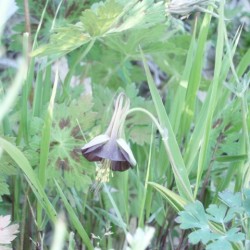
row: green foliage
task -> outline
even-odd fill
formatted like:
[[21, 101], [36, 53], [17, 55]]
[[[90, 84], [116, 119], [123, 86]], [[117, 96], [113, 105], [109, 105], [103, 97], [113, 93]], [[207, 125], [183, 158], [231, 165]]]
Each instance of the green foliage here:
[[71, 51], [90, 41], [90, 37], [87, 34], [83, 33], [82, 28], [80, 25], [76, 24], [77, 25], [68, 25], [65, 27], [58, 28], [56, 29], [54, 34], [51, 38], [51, 42], [52, 46], [44, 46], [39, 48], [34, 52], [31, 54], [34, 56], [41, 54], [46, 55], [53, 55], [51, 54], [59, 55], [66, 54]]
[[249, 218], [250, 216], [250, 189], [245, 189], [244, 191], [243, 189], [243, 194], [245, 197], [244, 201], [243, 202], [243, 207], [245, 211]]
[[[227, 157], [231, 157], [239, 155], [241, 152], [240, 147], [240, 143], [242, 139], [241, 130], [241, 123], [240, 104], [237, 99], [233, 99], [219, 114], [217, 119], [214, 123], [214, 128], [212, 132], [213, 133], [212, 138], [214, 138], [213, 144], [216, 145], [217, 143], [216, 155], [216, 159], [221, 162], [223, 158], [226, 162]], [[234, 117], [231, 116], [232, 113], [235, 113]]]
[[156, 111], [159, 123], [155, 124], [161, 135], [167, 155], [168, 155], [171, 163], [172, 170], [174, 174], [177, 187], [178, 191], [183, 198], [189, 201], [193, 202], [193, 197], [190, 183], [184, 162], [174, 133], [166, 111], [161, 98], [155, 85], [144, 55], [141, 49], [141, 55], [150, 91]]
[[[15, 162], [5, 153], [1, 155], [0, 174], [0, 203], [2, 200], [2, 196], [5, 195], [10, 195], [9, 186], [9, 181], [8, 183], [9, 177], [19, 174], [18, 173], [18, 171], [17, 171]], [[9, 138], [10, 141], [13, 141], [13, 138]]]
[[91, 96], [84, 95], [77, 101], [72, 101], [70, 105], [60, 104], [55, 106], [55, 114], [52, 129], [52, 136], [50, 144], [51, 148], [49, 154], [49, 166], [47, 167], [51, 169], [49, 177], [52, 181], [55, 177], [59, 183], [64, 183], [69, 188], [73, 187], [80, 191], [87, 192], [88, 188], [91, 183], [90, 175], [94, 173], [94, 167], [81, 156], [80, 149], [84, 144], [84, 138], [81, 131], [89, 131], [95, 126], [97, 114], [91, 111], [93, 105], [92, 103]]
[[84, 29], [91, 37], [100, 36], [106, 33], [112, 26], [116, 20], [122, 12], [123, 8], [123, 6], [114, 0], [109, 0], [105, 2], [105, 4], [102, 2], [96, 4], [92, 6], [92, 9], [89, 9], [83, 12], [81, 18], [80, 16], [80, 21], [83, 25]]
[[[131, 138], [131, 141], [139, 145], [142, 145], [147, 144], [150, 142], [151, 130], [151, 123], [150, 118], [142, 114], [137, 115], [127, 119], [128, 134], [128, 138]], [[131, 108], [136, 107], [142, 107], [154, 113], [155, 111], [152, 105], [152, 101], [146, 99], [138, 95], [138, 89], [137, 89], [135, 84], [126, 85], [125, 92], [130, 99], [131, 101]]]
[[6, 181], [6, 178], [3, 176], [1, 176], [0, 179], [0, 202], [2, 202], [2, 196], [4, 195], [8, 195], [10, 194], [9, 190], [9, 186]]
[[164, 10], [162, 1], [155, 3], [151, 0], [139, 1], [134, 0], [130, 1], [107, 0], [105, 3], [101, 2], [93, 5], [91, 9], [84, 10], [78, 21], [75, 25], [66, 25], [66, 27], [56, 28], [50, 39], [50, 44], [42, 46], [32, 53], [33, 56], [40, 55], [44, 56], [47, 55], [60, 56], [67, 53], [96, 38], [103, 38], [113, 33], [121, 32], [132, 29], [146, 29], [164, 21]]
[[[0, 211], [13, 210], [13, 220], [20, 222], [21, 233], [15, 248], [32, 249], [29, 238], [46, 249], [51, 248], [47, 240], [55, 223], [57, 214], [64, 212], [68, 231], [69, 249], [92, 248], [95, 241], [98, 249], [123, 249], [125, 244], [132, 248], [146, 232], [136, 229], [149, 224], [154, 227], [154, 236], [148, 249], [191, 249], [195, 248], [248, 250], [250, 211], [249, 168], [250, 156], [249, 131], [250, 127], [249, 104], [249, 73], [250, 51], [245, 47], [249, 40], [245, 29], [240, 41], [240, 31], [235, 34], [227, 32], [228, 27], [232, 31], [232, 22], [224, 21], [233, 16], [224, 16], [224, 1], [180, 1], [127, 0], [87, 1], [29, 0], [31, 24], [31, 44], [43, 44], [32, 52], [27, 73], [24, 62], [18, 71], [17, 83], [14, 91], [8, 90], [14, 70], [1, 68], [0, 147], [1, 154], [0, 169]], [[110, 182], [101, 185], [95, 184], [95, 171], [102, 163], [89, 162], [81, 155], [81, 148], [94, 137], [105, 132], [114, 111], [114, 100], [119, 92], [124, 92], [130, 100], [130, 109], [125, 121], [125, 136], [137, 162], [137, 166], [123, 172], [110, 171]], [[2, 41], [7, 41], [6, 50], [11, 50], [6, 57], [11, 57], [12, 51], [22, 52], [21, 43], [28, 44], [27, 34], [23, 40], [20, 35], [26, 29], [22, 20], [16, 25], [8, 27], [12, 32]], [[172, 9], [172, 14], [189, 14], [194, 11], [206, 12], [184, 20], [166, 14]], [[211, 58], [212, 79], [205, 79], [203, 63]], [[221, 2], [219, 16], [211, 16], [212, 7], [216, 7]], [[17, 0], [20, 14], [25, 21], [23, 1]], [[42, 11], [42, 23], [37, 29]], [[213, 44], [213, 49], [207, 48], [207, 44]], [[228, 188], [236, 193], [222, 191]], [[190, 230], [182, 234], [179, 229]], [[177, 220], [175, 224], [176, 213], [180, 213]], [[46, 56], [42, 60], [35, 56]], [[93, 187], [101, 188], [92, 192]], [[54, 60], [62, 56], [61, 61]]]
[[[179, 212], [179, 215], [176, 220], [180, 225], [181, 229], [192, 229], [193, 231], [188, 236], [191, 243], [194, 244], [201, 242], [206, 245], [206, 249], [214, 250], [222, 248], [227, 250], [233, 249], [234, 243], [243, 243], [245, 239], [245, 234], [241, 230], [240, 226], [243, 221], [241, 222], [236, 219], [238, 215], [241, 221], [243, 213], [244, 214], [248, 215], [248, 211], [241, 205], [246, 203], [249, 198], [242, 198], [242, 194], [238, 193], [234, 194], [228, 191], [224, 191], [219, 195], [224, 204], [211, 204], [205, 211], [203, 204], [197, 200], [193, 203], [186, 206], [184, 211]], [[212, 223], [216, 223], [217, 227], [221, 229], [220, 232], [212, 230], [211, 225]], [[249, 194], [249, 189], [244, 192]]]
[[[80, 149], [84, 144], [85, 140], [92, 139], [88, 136], [86, 139], [84, 134], [92, 132], [92, 136], [102, 133], [106, 128], [113, 111], [111, 105], [111, 101], [114, 95], [107, 90], [106, 98], [109, 94], [110, 98], [100, 99], [96, 98], [94, 103], [93, 98], [89, 95], [84, 95], [71, 101], [70, 105], [60, 104], [55, 104], [53, 122], [51, 133], [48, 168], [50, 171], [48, 177], [49, 183], [55, 179], [62, 185], [65, 185], [69, 188], [75, 187], [77, 191], [87, 192], [91, 182], [90, 176], [94, 174], [95, 166], [88, 162], [81, 156]], [[148, 117], [143, 116], [138, 116], [128, 119], [128, 136], [136, 143], [142, 145], [149, 142], [149, 137], [151, 132], [151, 128]], [[24, 149], [24, 152], [33, 166], [37, 166], [39, 162], [38, 153], [40, 145], [40, 132], [43, 125], [43, 119], [35, 117], [31, 120], [30, 141], [29, 146]], [[145, 107], [150, 109], [151, 103], [143, 98], [138, 96], [138, 91], [134, 83], [127, 86], [125, 91], [131, 99], [133, 105]], [[107, 107], [110, 107], [110, 113], [103, 122], [102, 112], [107, 112]], [[100, 86], [99, 93], [96, 88], [96, 94], [100, 93], [104, 94], [105, 88]]]
[[15, 164], [8, 155], [4, 153], [1, 157], [0, 177], [0, 200], [2, 203], [2, 196], [5, 195], [10, 195], [9, 184], [8, 179], [10, 178], [7, 178], [18, 174], [18, 172], [15, 166]]
[[[103, 126], [97, 130], [97, 128], [95, 132], [97, 134], [106, 129], [108, 125], [110, 117], [112, 116], [112, 104], [111, 100], [114, 98], [114, 94], [107, 88], [100, 85], [96, 85], [94, 91], [95, 92], [94, 99], [95, 100], [93, 108], [97, 115], [96, 118], [96, 124], [102, 124]], [[128, 117], [126, 122], [127, 126], [126, 133], [127, 137], [134, 143], [139, 144], [137, 145], [142, 145], [146, 144], [150, 142], [151, 128], [151, 123], [150, 119], [146, 116], [142, 114], [137, 114], [139, 115]], [[154, 112], [151, 101], [139, 96], [138, 92], [139, 92], [135, 84], [131, 83], [126, 86], [125, 89], [121, 89], [127, 94], [131, 101], [131, 107], [142, 107], [153, 112]], [[109, 117], [103, 117], [104, 112], [109, 112]], [[98, 98], [98, 96], [105, 96], [105, 98]]]
[[249, 218], [249, 199], [250, 189], [243, 189], [243, 191], [242, 192], [234, 193], [227, 190], [219, 193], [219, 196], [222, 202], [226, 204], [234, 213], [240, 217], [245, 213], [246, 213]]
[[[39, 0], [35, 1], [29, 1], [30, 18], [31, 38], [32, 42], [37, 30], [43, 9], [46, 7], [45, 11], [44, 20], [41, 27], [39, 34], [39, 41], [40, 39], [45, 43], [48, 39], [48, 34], [50, 34], [53, 26], [54, 25], [62, 27], [66, 26], [70, 23], [76, 22], [81, 14], [81, 12], [88, 8], [89, 4], [96, 2], [96, 0], [84, 1], [77, 2], [73, 0], [65, 1], [59, 7], [60, 1], [54, 0]], [[12, 22], [14, 33], [12, 36], [12, 40], [9, 48], [11, 51], [20, 52], [22, 49], [22, 34], [26, 31], [25, 18], [18, 18], [18, 22], [14, 20], [13, 25]], [[24, 16], [25, 14], [24, 1], [20, 0], [15, 0], [18, 7], [18, 16]]]
[[86, 245], [89, 250], [93, 250], [94, 249], [89, 237], [84, 228], [80, 222], [71, 205], [68, 201], [58, 183], [56, 181], [55, 184], [57, 188], [59, 194], [62, 199], [63, 203], [64, 203], [67, 210], [69, 214], [70, 218], [70, 219], [72, 222], [72, 223], [76, 229], [83, 241]]
[[48, 217], [52, 222], [54, 222], [56, 217], [56, 212], [53, 206], [49, 200], [48, 197], [45, 192], [41, 185], [41, 183], [37, 176], [35, 172], [32, 168], [29, 162], [25, 156], [17, 147], [6, 140], [2, 138], [0, 138], [0, 146], [12, 159], [23, 172], [25, 175], [29, 183], [31, 188], [37, 199], [39, 203], [44, 209], [45, 210]]

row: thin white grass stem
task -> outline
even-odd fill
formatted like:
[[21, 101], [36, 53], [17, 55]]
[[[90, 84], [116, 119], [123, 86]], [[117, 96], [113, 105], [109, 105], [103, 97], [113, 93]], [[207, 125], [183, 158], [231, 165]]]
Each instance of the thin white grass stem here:
[[44, 7], [39, 23], [38, 27], [36, 31], [33, 43], [32, 49], [33, 51], [36, 45], [38, 34], [41, 28], [44, 17], [46, 12], [47, 6], [49, 2], [49, 0], [47, 0]]
[[53, 19], [50, 31], [52, 31], [54, 28], [57, 16], [61, 6], [64, 0], [61, 0], [60, 3], [59, 3], [55, 13], [54, 19]]

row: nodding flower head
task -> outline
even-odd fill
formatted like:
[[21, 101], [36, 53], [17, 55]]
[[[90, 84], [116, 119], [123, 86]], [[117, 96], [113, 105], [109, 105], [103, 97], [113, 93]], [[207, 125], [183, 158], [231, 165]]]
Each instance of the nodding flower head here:
[[101, 182], [105, 182], [109, 181], [109, 176], [110, 170], [117, 171], [124, 171], [136, 165], [136, 161], [131, 150], [129, 146], [124, 139], [124, 125], [126, 116], [129, 109], [130, 104], [129, 100], [124, 93], [120, 93], [117, 98], [115, 102], [115, 107], [113, 115], [109, 125], [105, 133], [97, 136], [84, 146], [82, 147], [81, 151], [83, 155], [87, 160], [92, 161], [97, 161], [102, 163], [102, 166], [97, 173], [96, 179]]

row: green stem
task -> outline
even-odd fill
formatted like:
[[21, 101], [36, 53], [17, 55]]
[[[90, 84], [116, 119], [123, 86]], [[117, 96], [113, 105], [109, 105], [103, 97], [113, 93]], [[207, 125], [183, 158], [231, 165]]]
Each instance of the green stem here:
[[[176, 177], [180, 182], [183, 188], [187, 190], [188, 190], [184, 181], [179, 171], [178, 172], [178, 167], [175, 163], [174, 158], [172, 154], [168, 140], [168, 132], [166, 128], [165, 129], [163, 128], [162, 127], [158, 121], [150, 112], [145, 109], [141, 108], [131, 108], [127, 113], [127, 115], [132, 113], [133, 112], [142, 112], [149, 116], [156, 126], [160, 133], [167, 153], [168, 154], [169, 160], [172, 166], [172, 169]], [[188, 192], [187, 195], [188, 195], [188, 199], [192, 202], [194, 201], [194, 197], [193, 197], [192, 193]]]
[[165, 135], [161, 137], [164, 139], [164, 138], [167, 139], [167, 135], [166, 132], [168, 131], [163, 130], [157, 119], [154, 116], [154, 115], [145, 109], [143, 108], [139, 108], [139, 107], [137, 108], [133, 108], [128, 111], [127, 114], [128, 115], [134, 112], [140, 112], [144, 113], [148, 116], [150, 117], [150, 118], [156, 126], [159, 131], [161, 134], [162, 135], [165, 131]]
[[42, 13], [39, 23], [39, 24], [34, 37], [34, 41], [33, 43], [32, 50], [34, 50], [35, 46], [36, 46], [38, 35], [41, 29], [44, 18], [46, 11], [49, 1], [50, 0], [46, 0], [46, 2], [43, 10]]
[[[163, 141], [167, 152], [169, 156], [170, 161], [173, 165], [173, 161], [171, 161], [172, 155], [171, 156], [171, 152], [169, 149], [167, 132], [163, 129], [162, 128], [157, 119], [148, 111], [142, 108], [132, 108], [127, 112], [127, 116], [128, 115], [134, 112], [142, 112], [149, 116], [155, 124], [157, 128], [161, 134], [162, 138]], [[223, 234], [224, 233], [222, 228], [221, 228], [215, 224], [211, 222], [209, 222], [209, 225], [211, 229], [213, 232], [217, 232], [221, 234]], [[194, 202], [194, 199], [191, 193], [190, 196], [190, 201], [193, 202]], [[176, 167], [175, 165], [174, 167]]]

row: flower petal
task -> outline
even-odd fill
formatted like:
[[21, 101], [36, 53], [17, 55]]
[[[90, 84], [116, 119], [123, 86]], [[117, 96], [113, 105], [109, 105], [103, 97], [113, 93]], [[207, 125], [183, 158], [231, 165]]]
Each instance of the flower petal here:
[[106, 144], [99, 148], [95, 151], [95, 155], [101, 158], [102, 159], [108, 159], [108, 160], [117, 162], [122, 161], [127, 161], [127, 159], [122, 153], [117, 143], [116, 138], [110, 138], [110, 139]]
[[0, 230], [0, 244], [10, 244], [11, 242], [12, 241], [18, 236], [14, 234], [16, 234], [20, 231], [18, 231], [19, 226], [18, 224], [14, 224], [12, 225], [11, 225], [7, 227], [2, 230]]
[[88, 148], [95, 147], [95, 146], [103, 144], [107, 142], [110, 138], [108, 135], [104, 134], [100, 135], [95, 137], [89, 142], [82, 147], [81, 150], [87, 150]]
[[127, 161], [112, 161], [111, 164], [111, 169], [114, 171], [124, 171], [128, 170], [131, 166], [129, 162]]
[[[17, 224], [9, 225], [11, 221], [10, 220], [10, 215], [6, 215], [8, 216], [0, 216], [0, 244], [10, 244], [12, 240], [13, 240], [17, 237], [16, 236], [15, 234], [19, 233], [18, 232], [19, 225]], [[0, 248], [1, 250], [1, 246]]]
[[9, 215], [5, 215], [7, 216], [0, 216], [0, 228], [4, 228], [8, 226], [11, 222], [10, 218], [12, 217]]
[[82, 155], [89, 161], [100, 161], [102, 158], [96, 155], [96, 152], [99, 152], [99, 149], [104, 146], [106, 142], [109, 141], [110, 137], [104, 134], [98, 136], [93, 139], [83, 147], [81, 149]]
[[82, 155], [89, 161], [91, 162], [100, 161], [103, 159], [101, 158], [97, 156], [96, 156], [94, 152], [88, 152], [90, 153], [86, 152], [88, 153], [82, 151]]
[[119, 147], [120, 148], [122, 153], [127, 159], [131, 165], [131, 166], [135, 166], [136, 165], [136, 161], [130, 148], [124, 139], [120, 138], [118, 140], [117, 138], [117, 143]]

